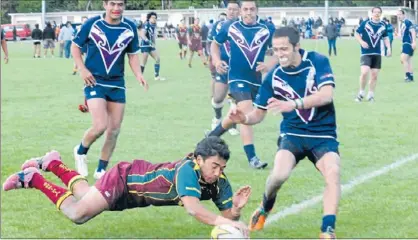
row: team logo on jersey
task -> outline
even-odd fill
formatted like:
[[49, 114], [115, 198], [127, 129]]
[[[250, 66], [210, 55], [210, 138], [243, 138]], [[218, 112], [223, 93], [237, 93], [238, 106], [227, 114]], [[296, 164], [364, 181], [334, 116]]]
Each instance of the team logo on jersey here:
[[115, 63], [123, 51], [128, 45], [132, 40], [134, 38], [134, 34], [131, 30], [127, 29], [121, 33], [115, 43], [111, 46], [104, 32], [96, 25], [94, 25], [91, 30], [90, 34], [90, 38], [94, 41], [100, 53], [105, 66], [106, 72], [109, 73], [111, 68]]
[[254, 67], [258, 56], [265, 43], [266, 43], [270, 35], [270, 33], [267, 29], [263, 28], [258, 31], [255, 35], [250, 44], [249, 44], [241, 31], [234, 25], [233, 24], [230, 28], [229, 35], [236, 44], [243, 54], [248, 62], [251, 68], [253, 68]]
[[[279, 96], [289, 101], [303, 98], [288, 84], [288, 83], [276, 75], [274, 75], [273, 80], [273, 86], [274, 94]], [[295, 109], [296, 113], [304, 123], [308, 123], [313, 119], [315, 111], [315, 107], [310, 109]], [[310, 73], [309, 72], [308, 77], [306, 84], [305, 92], [305, 96], [308, 96], [315, 92], [316, 87], [314, 85], [314, 81], [310, 81], [309, 78]]]
[[376, 32], [371, 25], [372, 24], [366, 24], [365, 27], [365, 29], [368, 35], [373, 48], [377, 47], [376, 46], [380, 41], [383, 34], [386, 29], [384, 25], [380, 26], [377, 30]]

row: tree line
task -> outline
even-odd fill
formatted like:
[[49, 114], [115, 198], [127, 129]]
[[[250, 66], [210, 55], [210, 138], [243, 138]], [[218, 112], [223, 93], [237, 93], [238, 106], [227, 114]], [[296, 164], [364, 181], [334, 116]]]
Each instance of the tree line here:
[[[227, 4], [227, 0], [127, 0], [126, 5], [126, 10], [160, 10], [164, 5], [164, 9], [177, 9], [193, 7], [196, 8], [212, 8], [213, 6], [222, 7]], [[88, 11], [103, 10], [102, 1], [98, 0], [46, 0], [46, 11], [49, 12], [72, 11]], [[1, 0], [1, 24], [10, 23], [10, 18], [9, 13], [22, 13], [41, 12], [42, 2], [41, 0]], [[258, 7], [317, 7], [324, 6], [324, 0], [295, 0], [289, 1], [267, 0], [257, 0]], [[377, 5], [384, 6], [403, 6], [403, 0], [329, 0], [329, 7], [338, 6], [373, 6]]]

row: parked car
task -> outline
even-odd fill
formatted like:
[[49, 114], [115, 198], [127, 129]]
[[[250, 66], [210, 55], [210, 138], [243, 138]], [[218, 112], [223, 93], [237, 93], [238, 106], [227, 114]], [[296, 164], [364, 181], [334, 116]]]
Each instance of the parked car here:
[[0, 26], [3, 30], [5, 35], [5, 39], [8, 40], [13, 40], [13, 27], [16, 27], [16, 36], [17, 40], [22, 39], [30, 39], [31, 37], [31, 30], [28, 24], [4, 24]]

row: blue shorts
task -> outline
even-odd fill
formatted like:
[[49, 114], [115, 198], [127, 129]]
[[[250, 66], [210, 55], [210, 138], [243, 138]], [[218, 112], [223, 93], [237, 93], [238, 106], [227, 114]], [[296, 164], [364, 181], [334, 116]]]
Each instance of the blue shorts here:
[[228, 74], [220, 74], [216, 73], [216, 77], [215, 78], [216, 82], [222, 83], [224, 84], [228, 84]]
[[257, 94], [258, 94], [259, 86], [254, 85], [247, 82], [241, 81], [231, 81], [233, 82], [229, 82], [229, 89], [230, 95], [237, 103], [243, 101], [247, 100], [251, 100], [254, 101]]
[[404, 43], [402, 47], [402, 53], [406, 54], [410, 56], [413, 56], [414, 52], [413, 48], [412, 48], [411, 44], [405, 43]]
[[278, 140], [278, 150], [287, 150], [291, 152], [295, 157], [297, 163], [306, 157], [314, 164], [323, 157], [326, 153], [331, 152], [339, 153], [338, 149], [339, 143], [336, 139], [332, 138], [323, 138], [305, 137], [289, 135], [281, 135]]
[[109, 87], [97, 84], [98, 85], [92, 86], [86, 86], [84, 89], [84, 93], [87, 100], [95, 98], [100, 98], [104, 99], [109, 102], [126, 103], [126, 98], [125, 89], [121, 87]]
[[87, 44], [85, 44], [81, 49], [81, 50], [83, 54], [87, 53]]
[[141, 51], [141, 53], [150, 53], [156, 50], [154, 47], [148, 46], [146, 47], [140, 47]]

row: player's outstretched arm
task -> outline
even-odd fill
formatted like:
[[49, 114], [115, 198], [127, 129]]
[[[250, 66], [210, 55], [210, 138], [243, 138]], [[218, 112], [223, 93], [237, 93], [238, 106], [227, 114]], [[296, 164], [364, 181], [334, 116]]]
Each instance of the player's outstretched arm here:
[[199, 199], [195, 197], [189, 196], [185, 196], [180, 198], [187, 212], [194, 217], [199, 221], [205, 224], [212, 225], [212, 226], [226, 224], [231, 225], [241, 230], [248, 235], [248, 227], [244, 223], [232, 220], [216, 214], [208, 210], [201, 204]]
[[146, 89], [144, 90], [148, 90], [148, 86], [149, 87], [147, 82], [144, 78], [141, 71], [140, 66], [140, 62], [138, 54], [128, 54], [129, 64], [131, 68], [131, 69], [139, 83]]
[[232, 199], [232, 208], [222, 211], [222, 216], [232, 220], [239, 220], [239, 219], [241, 215], [241, 211], [245, 206], [246, 205], [251, 194], [251, 187], [249, 186], [244, 186], [237, 190], [234, 195]]
[[253, 125], [260, 123], [264, 118], [266, 114], [266, 111], [262, 109], [258, 108], [254, 108], [253, 111], [247, 114], [238, 109], [231, 109], [228, 115], [228, 116], [233, 122], [238, 124]]
[[416, 31], [415, 29], [411, 27], [410, 31], [412, 36], [411, 43], [412, 48], [415, 50], [416, 46]]

